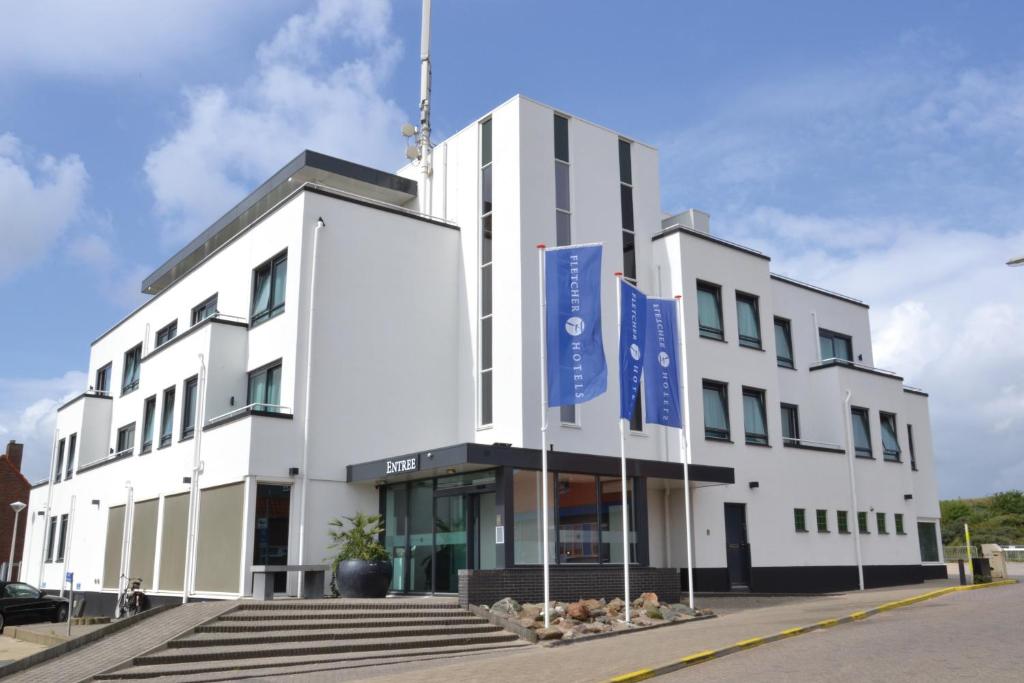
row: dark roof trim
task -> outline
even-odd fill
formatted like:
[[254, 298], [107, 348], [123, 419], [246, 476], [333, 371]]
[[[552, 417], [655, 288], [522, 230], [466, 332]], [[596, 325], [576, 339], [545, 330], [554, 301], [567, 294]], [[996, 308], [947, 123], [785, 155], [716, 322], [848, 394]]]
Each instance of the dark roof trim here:
[[57, 408], [58, 412], [66, 408], [72, 404], [83, 398], [94, 398], [112, 400], [112, 396], [108, 394], [102, 394], [92, 390], [88, 390], [70, 399], [62, 405]]
[[822, 369], [834, 367], [841, 367], [857, 371], [875, 375], [903, 382], [902, 377], [890, 372], [877, 369], [871, 368], [848, 361], [836, 358], [832, 358], [820, 362], [819, 364], [810, 366], [809, 370], [813, 372]]
[[49, 479], [45, 479], [37, 482], [33, 484], [31, 484], [30, 488], [33, 489], [39, 488], [45, 486], [49, 484]]
[[654, 235], [650, 240], [655, 241], [677, 233], [695, 237], [716, 243], [722, 246], [753, 256], [769, 261], [771, 260], [769, 256], [756, 250], [683, 226], [676, 226], [661, 231]]
[[422, 214], [412, 212], [403, 208], [365, 199], [342, 192], [317, 184], [310, 183], [301, 188], [311, 193], [329, 197], [398, 215], [408, 218], [459, 231], [459, 226], [453, 223]]
[[[481, 468], [503, 466], [533, 470], [540, 469], [540, 450], [505, 446], [463, 443], [455, 445], [346, 466], [346, 482], [375, 481], [387, 478], [386, 463], [398, 460], [416, 459], [417, 463], [416, 471], [426, 476], [443, 472], [448, 468], [460, 465], [477, 465]], [[620, 462], [618, 457], [555, 451], [551, 450], [548, 455], [549, 470], [597, 475], [616, 476], [620, 473]], [[683, 480], [683, 467], [681, 463], [631, 458], [626, 459], [627, 476]], [[694, 481], [724, 484], [735, 483], [734, 469], [727, 467], [704, 465], [690, 465], [689, 470], [690, 479]]]
[[141, 358], [140, 362], [144, 362], [165, 349], [172, 346], [179, 340], [186, 338], [198, 330], [209, 324], [215, 323], [225, 325], [245, 328], [249, 327], [248, 323], [241, 321], [219, 318], [216, 315], [205, 319], [193, 325], [184, 332], [154, 349]]
[[917, 395], [924, 397], [929, 397], [929, 394], [923, 390], [915, 387], [905, 386], [904, 385], [903, 390], [905, 393], [909, 393]]
[[293, 420], [293, 415], [289, 413], [283, 413], [251, 408], [244, 410], [240, 410], [234, 415], [230, 417], [221, 419], [212, 423], [208, 422], [203, 427], [204, 432], [212, 430], [222, 426], [251, 416], [266, 417]]
[[812, 285], [784, 276], [771, 272], [770, 277], [775, 280], [782, 282], [820, 294], [833, 298], [865, 308], [870, 308], [869, 305], [860, 300], [819, 287]]
[[78, 467], [76, 471], [78, 474], [107, 465], [129, 459], [135, 455], [134, 448], [132, 451], [119, 455], [116, 454], [95, 462], [89, 463]]

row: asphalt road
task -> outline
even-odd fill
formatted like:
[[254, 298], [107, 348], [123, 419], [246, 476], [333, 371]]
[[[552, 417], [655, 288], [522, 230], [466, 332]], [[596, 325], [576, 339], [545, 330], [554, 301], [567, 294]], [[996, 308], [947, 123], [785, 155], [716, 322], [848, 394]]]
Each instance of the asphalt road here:
[[699, 680], [703, 683], [749, 680], [764, 682], [828, 681], [832, 683], [875, 681], [1024, 681], [1024, 662], [1021, 658], [1021, 647], [1024, 642], [1024, 583], [1011, 586], [952, 594], [855, 622], [773, 643], [704, 663], [657, 679], [661, 681], [682, 683]]

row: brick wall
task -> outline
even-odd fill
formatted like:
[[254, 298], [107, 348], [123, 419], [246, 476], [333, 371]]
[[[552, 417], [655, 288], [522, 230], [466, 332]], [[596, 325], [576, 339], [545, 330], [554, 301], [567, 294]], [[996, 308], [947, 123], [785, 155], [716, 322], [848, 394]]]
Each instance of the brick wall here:
[[[543, 602], [543, 575], [542, 566], [487, 570], [459, 570], [459, 604], [490, 605], [504, 597], [511, 597], [520, 602]], [[569, 601], [590, 598], [621, 598], [623, 591], [623, 570], [621, 566], [551, 566], [550, 571], [550, 596], [552, 600]], [[673, 568], [630, 567], [630, 596], [635, 599], [641, 592], [650, 591], [657, 593], [661, 601], [678, 602], [680, 598], [680, 570]]]
[[[0, 562], [6, 562], [10, 552], [15, 514], [9, 505], [13, 502], [20, 501], [28, 504], [30, 485], [20, 471], [22, 456], [22, 445], [12, 441], [6, 446], [6, 452], [0, 456]], [[27, 510], [23, 510], [18, 517], [18, 534], [14, 557], [15, 564], [20, 563], [24, 543], [25, 527], [28, 516]]]

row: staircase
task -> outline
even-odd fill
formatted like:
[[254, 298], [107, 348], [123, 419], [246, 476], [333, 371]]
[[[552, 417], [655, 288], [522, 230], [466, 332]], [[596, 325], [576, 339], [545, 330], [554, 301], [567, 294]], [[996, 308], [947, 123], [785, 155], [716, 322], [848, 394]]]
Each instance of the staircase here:
[[452, 599], [425, 598], [369, 600], [281, 600], [265, 602], [248, 602], [172, 640], [162, 648], [134, 658], [128, 665], [97, 675], [94, 680], [116, 680], [171, 677], [178, 681], [221, 681], [253, 676], [280, 676], [403, 663], [438, 658], [448, 658], [530, 646], [513, 635], [460, 608]]

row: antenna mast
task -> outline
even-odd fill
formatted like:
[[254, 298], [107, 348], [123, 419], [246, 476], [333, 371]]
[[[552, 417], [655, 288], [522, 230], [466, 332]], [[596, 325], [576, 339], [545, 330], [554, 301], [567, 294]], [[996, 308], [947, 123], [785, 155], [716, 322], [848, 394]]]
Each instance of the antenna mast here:
[[418, 134], [419, 152], [419, 161], [421, 166], [422, 178], [421, 212], [431, 215], [432, 144], [430, 140], [430, 106], [431, 84], [430, 41], [431, 0], [423, 0], [422, 9], [421, 48], [420, 62], [421, 70], [420, 113], [420, 122]]

